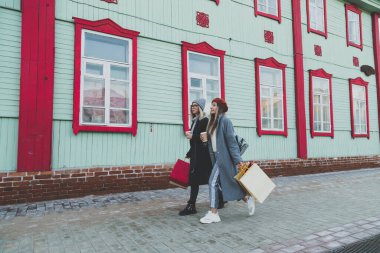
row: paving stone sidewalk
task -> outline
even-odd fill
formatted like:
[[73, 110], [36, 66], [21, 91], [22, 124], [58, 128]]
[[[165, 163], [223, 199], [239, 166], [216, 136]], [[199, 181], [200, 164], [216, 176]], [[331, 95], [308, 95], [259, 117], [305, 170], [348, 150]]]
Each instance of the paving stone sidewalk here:
[[276, 188], [264, 204], [257, 204], [255, 216], [248, 216], [246, 204], [242, 202], [230, 202], [220, 213], [222, 222], [209, 225], [200, 225], [199, 220], [208, 209], [208, 186], [201, 187], [197, 208], [198, 214], [185, 217], [178, 216], [178, 212], [184, 205], [188, 197], [188, 190], [174, 189], [95, 196], [19, 205], [0, 206], [0, 253], [17, 252], [183, 252], [250, 252], [255, 253], [270, 252], [281, 253], [304, 252], [330, 252], [338, 250], [345, 246], [380, 235], [380, 168], [345, 172], [275, 178]]

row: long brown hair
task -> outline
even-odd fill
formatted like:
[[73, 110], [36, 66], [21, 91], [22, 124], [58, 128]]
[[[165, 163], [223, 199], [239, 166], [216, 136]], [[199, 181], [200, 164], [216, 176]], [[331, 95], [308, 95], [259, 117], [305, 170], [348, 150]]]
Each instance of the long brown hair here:
[[226, 112], [222, 109], [218, 103], [217, 104], [217, 110], [215, 114], [210, 114], [210, 119], [208, 123], [207, 129], [207, 133], [210, 135], [212, 135], [218, 126], [218, 122], [221, 115], [225, 113]]

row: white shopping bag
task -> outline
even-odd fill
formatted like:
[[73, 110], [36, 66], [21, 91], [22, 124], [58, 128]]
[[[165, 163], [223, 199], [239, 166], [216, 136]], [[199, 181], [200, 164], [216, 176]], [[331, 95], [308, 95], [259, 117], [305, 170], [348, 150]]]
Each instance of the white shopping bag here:
[[269, 195], [273, 190], [275, 188], [275, 184], [273, 182], [264, 172], [257, 164], [253, 164], [243, 175], [239, 174], [235, 177], [243, 188], [260, 203], [263, 203], [264, 201]]

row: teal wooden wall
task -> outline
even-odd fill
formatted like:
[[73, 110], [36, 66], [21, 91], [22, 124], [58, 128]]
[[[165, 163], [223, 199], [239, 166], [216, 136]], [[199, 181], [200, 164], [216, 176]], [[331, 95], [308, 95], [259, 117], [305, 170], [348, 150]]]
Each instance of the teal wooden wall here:
[[1, 33], [0, 46], [0, 117], [0, 152], [1, 156], [0, 163], [0, 171], [15, 171], [17, 162], [18, 128], [19, 100], [20, 63], [21, 33], [21, 22], [20, 3], [19, 1], [5, 0], [0, 0], [0, 29]]
[[[380, 154], [380, 149], [378, 119], [378, 106], [376, 94], [376, 80], [374, 75], [367, 77], [361, 72], [359, 67], [353, 66], [353, 56], [358, 57], [360, 65], [364, 65], [374, 66], [372, 25], [371, 14], [364, 11], [362, 13], [363, 51], [354, 47], [347, 47], [346, 38], [345, 2], [341, 1], [327, 1], [327, 20], [328, 38], [312, 33], [307, 33], [306, 1], [301, 1], [302, 15], [304, 56], [305, 82], [305, 91], [307, 119], [308, 153], [309, 157], [330, 157]], [[327, 137], [317, 137], [311, 138], [310, 132], [309, 95], [309, 69], [318, 69], [323, 67], [325, 71], [333, 75], [332, 83], [335, 135], [334, 139]], [[370, 139], [364, 138], [351, 138], [350, 104], [349, 93], [349, 78], [355, 78], [362, 77], [365, 81], [369, 82], [368, 91], [368, 95], [370, 135]], [[314, 45], [320, 45], [322, 48], [322, 57], [315, 56], [314, 51]]]

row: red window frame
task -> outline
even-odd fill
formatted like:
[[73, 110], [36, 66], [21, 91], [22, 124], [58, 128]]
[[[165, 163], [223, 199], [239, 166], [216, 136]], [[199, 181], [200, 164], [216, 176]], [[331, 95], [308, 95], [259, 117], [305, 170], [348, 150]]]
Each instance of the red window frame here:
[[[363, 42], [362, 23], [362, 11], [353, 5], [345, 4], [345, 8], [346, 24], [346, 35], [347, 47], [352, 46], [360, 49], [363, 50]], [[360, 44], [357, 44], [349, 41], [349, 37], [348, 20], [348, 11], [351, 11], [359, 15], [359, 21], [360, 39]]]
[[197, 44], [187, 43], [189, 42], [182, 41], [182, 84], [183, 90], [182, 88], [183, 104], [183, 128], [185, 132], [189, 130], [188, 121], [189, 123], [188, 112], [188, 99], [189, 101], [188, 94], [188, 51], [218, 57], [220, 58], [220, 78], [221, 92], [221, 96], [224, 100], [225, 96], [224, 71], [224, 59], [225, 51], [219, 50], [214, 48], [206, 42], [202, 42]]
[[263, 16], [272, 19], [277, 20], [279, 24], [280, 22], [281, 24], [281, 0], [277, 0], [278, 10], [277, 16], [273, 15], [263, 12], [259, 11], [258, 8], [258, 0], [254, 0], [254, 13], [257, 18], [258, 15]]
[[[309, 96], [310, 118], [310, 125], [311, 137], [313, 138], [316, 136], [327, 136], [333, 138], [334, 138], [334, 129], [333, 110], [332, 89], [332, 74], [327, 73], [324, 69], [319, 69], [317, 70], [309, 70]], [[313, 105], [314, 100], [313, 87], [313, 77], [317, 77], [327, 79], [329, 80], [330, 100], [330, 121], [331, 127], [330, 132], [318, 132], [314, 130], [314, 103]]]
[[[75, 27], [75, 50], [74, 57], [75, 61], [74, 66], [74, 91], [73, 114], [73, 131], [76, 136], [80, 131], [103, 132], [121, 132], [132, 133], [134, 137], [137, 132], [137, 39], [139, 32], [123, 28], [110, 19], [104, 19], [96, 21], [90, 21], [74, 17]], [[130, 39], [132, 40], [132, 113], [132, 119], [131, 126], [126, 127], [81, 125], [80, 122], [80, 101], [81, 79], [81, 66], [82, 58], [81, 60], [82, 40], [82, 29], [99, 32], [105, 34], [117, 36]]]
[[[369, 128], [370, 130], [369, 121], [369, 117], [368, 98], [368, 82], [366, 82], [360, 77], [353, 79], [349, 79], [350, 89], [350, 102], [351, 122], [351, 132], [352, 138], [363, 137], [365, 137], [369, 139], [370, 135]], [[353, 85], [365, 86], [366, 98], [366, 117], [367, 129], [367, 133], [365, 134], [356, 134], [355, 131], [354, 124], [355, 126], [354, 117], [353, 98], [353, 91], [352, 89]]]
[[[286, 90], [286, 83], [285, 70], [288, 65], [280, 63], [272, 57], [265, 59], [255, 58], [255, 69], [256, 91], [256, 110], [257, 130], [258, 136], [267, 135], [284, 135], [286, 138], [288, 135], [287, 121]], [[279, 131], [275, 130], [266, 130], [262, 129], [261, 116], [261, 110], [260, 87], [260, 70], [259, 70], [261, 66], [267, 67], [269, 68], [278, 69], [282, 71], [283, 91], [283, 109], [284, 125], [284, 129]]]
[[310, 6], [310, 0], [308, 0], [306, 1], [307, 15], [307, 25], [308, 33], [312, 32], [313, 33], [323, 36], [327, 39], [328, 35], [327, 28], [327, 9], [326, 0], [322, 0], [324, 1], [324, 32], [311, 28], [310, 15], [309, 4]]

